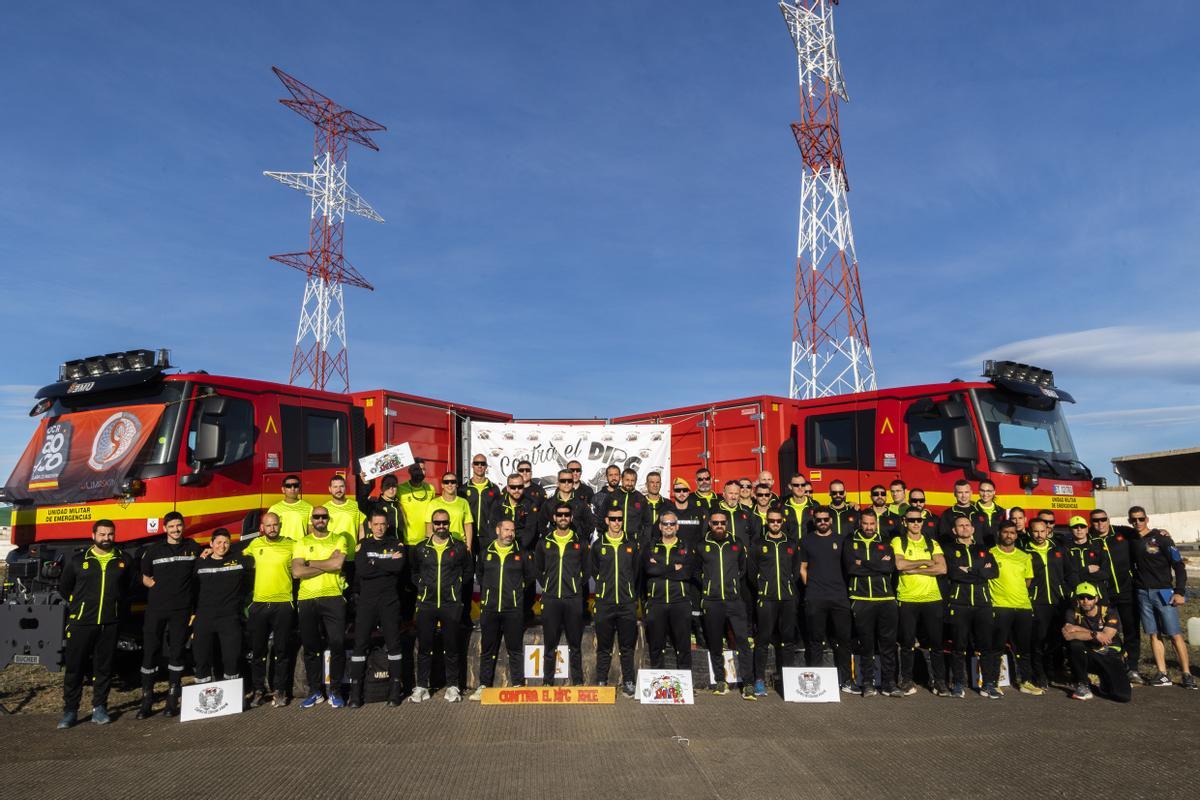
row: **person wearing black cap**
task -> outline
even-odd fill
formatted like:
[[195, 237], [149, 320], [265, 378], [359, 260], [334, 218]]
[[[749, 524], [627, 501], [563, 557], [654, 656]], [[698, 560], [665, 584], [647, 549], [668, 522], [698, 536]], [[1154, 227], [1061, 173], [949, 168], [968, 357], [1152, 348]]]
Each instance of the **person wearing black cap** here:
[[1102, 603], [1096, 586], [1085, 581], [1075, 586], [1073, 607], [1066, 612], [1062, 633], [1067, 645], [1072, 677], [1075, 687], [1071, 697], [1080, 700], [1090, 700], [1093, 696], [1088, 678], [1089, 674], [1097, 674], [1100, 679], [1099, 692], [1119, 702], [1129, 702], [1132, 692], [1121, 650], [1120, 617], [1112, 608]]
[[405, 519], [404, 512], [397, 497], [399, 488], [399, 480], [395, 474], [389, 474], [382, 477], [380, 484], [380, 493], [378, 497], [372, 498], [368, 501], [368, 516], [375, 511], [379, 511], [383, 513], [387, 521], [387, 536], [403, 541], [405, 534]]

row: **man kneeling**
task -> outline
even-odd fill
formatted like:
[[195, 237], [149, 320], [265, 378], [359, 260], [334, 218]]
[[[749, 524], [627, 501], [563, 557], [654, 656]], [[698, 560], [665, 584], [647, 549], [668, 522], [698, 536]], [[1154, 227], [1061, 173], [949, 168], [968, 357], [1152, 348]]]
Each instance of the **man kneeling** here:
[[1093, 696], [1089, 683], [1089, 673], [1093, 672], [1099, 675], [1101, 693], [1119, 702], [1128, 702], [1131, 698], [1131, 687], [1121, 652], [1120, 618], [1115, 609], [1099, 604], [1097, 587], [1087, 582], [1078, 584], [1074, 592], [1075, 607], [1067, 611], [1062, 633], [1067, 644], [1072, 678], [1077, 687], [1070, 697], [1080, 700], [1090, 700]]

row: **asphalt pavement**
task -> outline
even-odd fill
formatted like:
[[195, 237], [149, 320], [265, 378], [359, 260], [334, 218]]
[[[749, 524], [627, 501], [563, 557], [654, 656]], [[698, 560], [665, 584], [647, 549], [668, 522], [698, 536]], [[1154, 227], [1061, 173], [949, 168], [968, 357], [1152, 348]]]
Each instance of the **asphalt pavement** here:
[[749, 703], [733, 693], [718, 697], [701, 691], [694, 707], [643, 706], [618, 696], [616, 705], [516, 707], [443, 702], [440, 694], [427, 703], [392, 709], [374, 703], [362, 709], [263, 707], [234, 716], [184, 723], [159, 716], [139, 723], [128, 711], [107, 727], [84, 722], [70, 731], [55, 731], [56, 714], [24, 714], [0, 718], [4, 796], [42, 800], [251, 797], [255, 800], [341, 798], [628, 798], [867, 798], [888, 797], [1121, 798], [1194, 796], [1200, 784], [1200, 693], [1176, 688], [1137, 687], [1131, 704], [1072, 701], [1060, 690], [1039, 699], [1009, 691], [1003, 700], [936, 698], [924, 691], [910, 698], [850, 698], [828, 705], [790, 704], [775, 696]]

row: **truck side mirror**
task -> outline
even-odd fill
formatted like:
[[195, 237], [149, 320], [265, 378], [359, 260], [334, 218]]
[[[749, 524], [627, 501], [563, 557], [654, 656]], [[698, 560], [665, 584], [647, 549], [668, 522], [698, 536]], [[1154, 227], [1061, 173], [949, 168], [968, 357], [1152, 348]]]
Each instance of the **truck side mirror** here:
[[974, 463], [978, 458], [978, 449], [972, 428], [968, 425], [959, 425], [952, 430], [950, 441], [951, 448], [950, 457], [953, 461]]
[[937, 403], [937, 407], [941, 416], [946, 419], [962, 419], [966, 417], [966, 408], [964, 404], [961, 400], [955, 398], [951, 398]]
[[213, 395], [204, 398], [197, 409], [198, 420], [192, 458], [202, 468], [219, 460], [224, 450], [225, 439], [222, 418], [225, 414], [228, 406], [228, 398]]

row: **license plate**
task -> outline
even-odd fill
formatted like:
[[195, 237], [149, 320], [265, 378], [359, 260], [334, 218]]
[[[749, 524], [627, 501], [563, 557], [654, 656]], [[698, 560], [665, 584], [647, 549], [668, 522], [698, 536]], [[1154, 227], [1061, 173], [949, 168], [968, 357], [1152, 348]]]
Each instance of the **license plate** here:
[[13, 656], [12, 663], [19, 664], [36, 665], [40, 664], [40, 656], [34, 655], [19, 654]]
[[1071, 495], [1073, 492], [1072, 486], [1065, 484], [1053, 484], [1053, 491], [1055, 495]]

